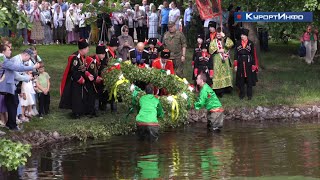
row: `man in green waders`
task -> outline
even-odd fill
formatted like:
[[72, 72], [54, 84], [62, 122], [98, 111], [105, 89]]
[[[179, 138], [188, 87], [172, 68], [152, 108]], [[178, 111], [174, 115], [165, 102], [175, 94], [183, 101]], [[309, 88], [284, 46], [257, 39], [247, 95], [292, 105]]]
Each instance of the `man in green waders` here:
[[159, 125], [157, 117], [163, 117], [164, 113], [160, 102], [153, 94], [154, 88], [153, 86], [149, 84], [146, 88], [146, 95], [142, 96], [139, 101], [140, 109], [138, 114], [136, 118], [137, 126], [137, 134], [140, 140], [149, 139], [147, 140], [155, 141], [158, 139], [159, 133], [158, 134], [159, 129]]
[[212, 89], [206, 82], [208, 77], [204, 74], [202, 73], [197, 76], [196, 82], [201, 88], [199, 96], [197, 102], [194, 103], [194, 108], [197, 110], [202, 109], [200, 108], [204, 107], [208, 110], [207, 119], [207, 126], [210, 131], [216, 132], [220, 132], [220, 130], [223, 126], [224, 115], [223, 112], [222, 106], [214, 91]]

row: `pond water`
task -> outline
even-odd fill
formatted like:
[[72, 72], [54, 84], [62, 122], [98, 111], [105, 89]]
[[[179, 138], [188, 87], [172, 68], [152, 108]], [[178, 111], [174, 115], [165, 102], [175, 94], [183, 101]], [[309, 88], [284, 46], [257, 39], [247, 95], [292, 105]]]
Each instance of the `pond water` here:
[[206, 124], [195, 124], [171, 130], [161, 133], [158, 143], [139, 142], [134, 135], [113, 137], [103, 141], [92, 141], [85, 143], [72, 143], [65, 145], [57, 145], [41, 152], [34, 152], [26, 165], [15, 172], [1, 174], [0, 179], [86, 179], [90, 180], [103, 179], [271, 179], [320, 179], [320, 126], [318, 122], [305, 121], [292, 123], [274, 122], [266, 123], [226, 122], [222, 132], [217, 135], [206, 131]]

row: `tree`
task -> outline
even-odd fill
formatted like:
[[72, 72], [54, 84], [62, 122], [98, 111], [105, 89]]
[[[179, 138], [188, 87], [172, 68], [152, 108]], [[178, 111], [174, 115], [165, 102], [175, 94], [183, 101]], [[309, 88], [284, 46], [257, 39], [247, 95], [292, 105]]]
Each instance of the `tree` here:
[[0, 5], [0, 28], [6, 27], [11, 30], [16, 30], [16, 27], [19, 21], [22, 23], [23, 23], [27, 24], [28, 28], [31, 28], [31, 25], [27, 17], [17, 10], [16, 5], [14, 2], [13, 4], [11, 0], [1, 0], [2, 2]]

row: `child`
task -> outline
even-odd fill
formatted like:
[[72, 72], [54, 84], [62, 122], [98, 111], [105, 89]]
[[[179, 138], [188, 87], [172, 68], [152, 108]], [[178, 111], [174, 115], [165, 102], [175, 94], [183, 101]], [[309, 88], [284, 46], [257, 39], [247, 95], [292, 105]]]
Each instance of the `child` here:
[[[209, 43], [203, 43], [201, 47], [201, 52], [198, 52], [195, 57], [194, 66], [194, 77], [197, 77], [199, 74], [204, 73], [206, 76], [206, 82], [211, 88], [212, 84], [212, 78], [214, 73], [213, 68], [213, 61], [212, 56], [208, 53]], [[196, 90], [198, 90], [197, 82], [195, 82]]]
[[39, 75], [36, 82], [39, 95], [39, 118], [42, 119], [43, 119], [43, 115], [47, 114], [49, 113], [50, 97], [50, 92], [49, 94], [50, 88], [50, 77], [48, 73], [46, 71], [45, 73], [44, 65], [42, 62], [41, 65], [39, 69]]
[[[35, 46], [33, 46], [29, 48], [33, 51], [33, 56], [31, 56], [31, 58], [29, 62], [29, 65], [33, 65], [38, 62], [39, 63], [43, 62], [42, 61], [42, 60], [38, 54], [37, 50]], [[38, 115], [37, 106], [36, 106], [38, 102], [38, 96], [39, 96], [37, 92], [36, 91], [36, 95], [35, 93], [33, 97], [35, 103], [32, 107], [32, 115], [34, 116]], [[39, 73], [38, 70], [34, 70], [32, 76], [33, 74], [33, 79], [34, 79], [33, 83], [34, 89], [38, 88], [36, 86], [36, 80], [38, 76]]]
[[140, 140], [144, 140], [146, 138], [150, 140], [157, 140], [159, 135], [158, 133], [159, 129], [159, 125], [157, 117], [163, 117], [163, 112], [162, 107], [159, 100], [153, 95], [153, 91], [154, 87], [150, 84], [146, 86], [146, 95], [142, 96], [139, 101], [140, 109], [138, 114], [136, 118], [137, 124], [137, 134]]
[[[35, 104], [33, 96], [35, 93], [33, 86], [32, 80], [28, 82], [22, 82], [21, 91], [21, 93], [19, 97], [19, 100], [21, 104], [22, 112], [21, 120], [25, 122], [29, 122], [29, 120], [30, 119], [27, 119], [32, 117], [32, 105], [34, 105]], [[32, 76], [32, 71], [30, 71], [26, 73], [30, 76]]]
[[207, 125], [208, 129], [215, 132], [219, 132], [222, 127], [223, 127], [223, 122], [224, 118], [223, 109], [220, 107], [222, 106], [214, 91], [211, 88], [206, 82], [207, 80], [207, 76], [203, 73], [202, 73], [197, 76], [197, 80], [196, 81], [197, 83], [201, 88], [200, 94], [197, 102], [194, 103], [194, 108], [197, 110], [202, 109], [200, 108], [204, 107], [208, 110], [207, 119]]

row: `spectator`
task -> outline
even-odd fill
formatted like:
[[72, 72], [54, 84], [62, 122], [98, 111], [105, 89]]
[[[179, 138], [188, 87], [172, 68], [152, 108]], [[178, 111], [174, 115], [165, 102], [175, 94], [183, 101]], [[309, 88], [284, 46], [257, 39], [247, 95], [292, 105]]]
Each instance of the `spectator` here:
[[45, 2], [43, 11], [41, 12], [42, 20], [44, 28], [44, 44], [47, 45], [52, 44], [53, 37], [52, 34], [52, 13], [49, 6], [50, 4], [47, 2]]
[[49, 75], [45, 70], [44, 64], [42, 63], [39, 69], [39, 75], [37, 78], [37, 88], [39, 95], [39, 116], [41, 120], [43, 117], [43, 115], [45, 115], [49, 113], [50, 99], [50, 92], [49, 94], [50, 88], [50, 77]]
[[175, 1], [172, 1], [171, 6], [172, 8], [169, 13], [169, 23], [170, 21], [175, 23], [176, 29], [179, 30], [179, 23], [180, 15], [180, 11], [177, 7], [177, 5]]
[[121, 29], [124, 24], [124, 15], [122, 11], [122, 9], [117, 10], [119, 11], [113, 12], [113, 23], [115, 34], [117, 37], [121, 35]]
[[[33, 46], [29, 48], [33, 51], [33, 56], [31, 57], [29, 63], [29, 67], [30, 65], [32, 66], [36, 64], [37, 63], [42, 63], [42, 59], [40, 57], [37, 52], [37, 50], [35, 46]], [[38, 101], [38, 94], [35, 94], [33, 97], [35, 103], [32, 107], [32, 115], [34, 116], [38, 115], [38, 111], [37, 110], [36, 105]], [[39, 71], [38, 70], [34, 70], [32, 73], [33, 81], [33, 86], [36, 90], [36, 78], [38, 77], [39, 73]]]
[[37, 44], [38, 43], [43, 42], [44, 38], [44, 27], [42, 26], [41, 15], [41, 11], [39, 7], [37, 2], [35, 2], [33, 8], [31, 8], [30, 13], [30, 23], [31, 21], [33, 25], [31, 31], [31, 40], [33, 40], [33, 43]]
[[[35, 105], [35, 102], [33, 97], [35, 94], [32, 81], [27, 81], [29, 82], [22, 82], [21, 88], [21, 92], [19, 95], [19, 102], [21, 103], [22, 111], [22, 115], [20, 119], [23, 122], [29, 122], [29, 118], [32, 118], [32, 106]], [[32, 71], [28, 71], [27, 74], [28, 75], [31, 77], [32, 77]]]
[[[18, 94], [19, 92], [17, 91], [14, 79], [15, 79], [15, 71], [21, 71], [19, 72], [28, 71], [39, 68], [39, 64], [38, 63], [32, 67], [33, 66], [25, 66], [22, 64], [16, 64], [14, 59], [8, 59], [11, 55], [11, 50], [8, 46], [4, 45], [0, 45], [0, 53], [3, 53], [6, 57], [2, 67], [5, 71], [5, 78], [4, 80], [0, 82], [0, 92], [6, 93], [5, 94], [5, 102], [8, 112], [8, 120], [6, 126], [7, 127], [11, 130], [19, 131], [20, 129], [17, 125], [16, 120], [18, 101]], [[26, 61], [30, 59], [30, 54], [33, 54], [29, 51], [24, 51], [24, 52], [16, 56], [15, 55], [16, 59], [20, 59], [21, 60]], [[27, 76], [25, 80], [30, 80], [31, 78]]]
[[122, 58], [123, 60], [127, 60], [127, 58], [129, 50], [133, 48], [134, 46], [133, 38], [127, 33], [129, 33], [129, 29], [128, 26], [124, 25], [122, 28], [122, 35], [118, 37], [119, 43], [118, 51], [119, 55], [119, 58]]
[[78, 41], [79, 37], [78, 32], [76, 32], [76, 27], [79, 27], [78, 24], [77, 14], [73, 11], [75, 11], [73, 7], [70, 7], [66, 14], [66, 22], [67, 40], [67, 44], [76, 43]]
[[[17, 25], [18, 35], [18, 36], [22, 36], [24, 40], [24, 42], [23, 40], [24, 45], [28, 45], [29, 44], [28, 39], [27, 28], [26, 24], [21, 22], [20, 20]], [[25, 16], [27, 16], [28, 13], [27, 12], [25, 9], [25, 5], [21, 2], [18, 2], [18, 11], [22, 13]]]
[[132, 10], [131, 9], [127, 9], [126, 18], [127, 18], [127, 22], [129, 30], [129, 34], [134, 40], [134, 14]]
[[189, 31], [191, 24], [190, 25], [192, 17], [193, 9], [192, 5], [193, 5], [191, 0], [189, 0], [188, 4], [188, 8], [185, 10], [184, 15], [184, 22], [183, 20], [184, 26], [184, 32], [186, 37], [188, 36], [189, 32]]
[[82, 39], [88, 39], [89, 37], [89, 32], [87, 26], [85, 22], [86, 19], [90, 17], [90, 14], [86, 12], [83, 13], [81, 12], [83, 7], [83, 3], [79, 3], [78, 8], [78, 14], [77, 12], [79, 24], [79, 38]]
[[148, 15], [148, 25], [149, 29], [148, 34], [148, 38], [159, 38], [158, 35], [157, 29], [158, 27], [158, 16], [156, 6], [153, 5], [151, 8], [152, 12], [151, 13], [149, 17]]
[[[5, 125], [7, 121], [7, 116], [6, 118], [7, 109], [5, 103], [4, 94], [0, 94], [0, 127], [6, 126]], [[1, 53], [0, 54], [0, 67], [1, 67], [5, 59], [5, 55]], [[3, 81], [4, 76], [4, 72], [5, 72], [2, 68], [0, 71], [0, 81]]]
[[145, 38], [144, 40], [143, 33], [143, 26], [144, 12], [139, 9], [139, 5], [137, 4], [136, 3], [135, 8], [134, 17], [135, 25], [137, 36], [138, 42], [144, 42]]
[[145, 7], [144, 10], [145, 8], [144, 12], [143, 27], [142, 31], [143, 30], [142, 34], [143, 32], [143, 39], [148, 39], [148, 29], [149, 31], [148, 27], [149, 29], [148, 22], [148, 18], [151, 14], [150, 10], [150, 6], [148, 5], [143, 6]]
[[161, 42], [163, 41], [163, 37], [165, 33], [166, 32], [168, 31], [169, 15], [169, 13], [171, 9], [169, 8], [169, 4], [167, 0], [164, 0], [163, 3], [163, 8], [161, 10], [160, 20], [159, 20], [161, 28]]
[[316, 53], [317, 49], [317, 35], [315, 35], [319, 32], [317, 30], [315, 31], [313, 30], [311, 25], [308, 25], [306, 30], [301, 37], [300, 40], [304, 45], [306, 47], [306, 51], [305, 62], [306, 60], [307, 64], [311, 64], [314, 63], [314, 57]]
[[175, 71], [178, 76], [183, 77], [184, 77], [184, 72], [183, 74], [185, 58], [186, 54], [186, 48], [187, 46], [185, 37], [182, 32], [176, 30], [176, 27], [174, 22], [169, 22], [168, 26], [169, 30], [170, 31], [166, 32], [163, 38], [164, 39], [163, 42], [165, 48], [169, 49], [171, 53], [170, 57], [173, 59]]
[[60, 6], [61, 5], [56, 5], [55, 7], [53, 19], [54, 24], [53, 33], [53, 38], [56, 43], [59, 44], [64, 42], [65, 35], [64, 31], [65, 31], [64, 23], [64, 19], [62, 10]]
[[63, 13], [66, 13], [67, 9], [68, 11], [68, 7], [67, 3], [64, 2], [64, 0], [58, 0], [58, 3], [61, 8]]

